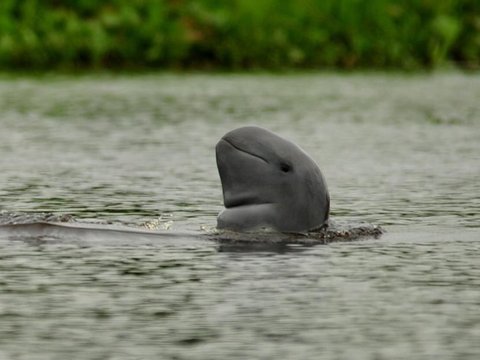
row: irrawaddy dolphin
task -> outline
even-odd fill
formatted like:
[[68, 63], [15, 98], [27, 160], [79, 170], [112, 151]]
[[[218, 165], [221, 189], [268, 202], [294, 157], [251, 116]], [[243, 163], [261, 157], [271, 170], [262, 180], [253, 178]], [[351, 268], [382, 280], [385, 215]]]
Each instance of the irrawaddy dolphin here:
[[283, 232], [303, 233], [315, 230], [326, 226], [329, 218], [330, 199], [325, 179], [315, 161], [299, 147], [293, 143], [263, 128], [250, 126], [233, 130], [224, 135], [216, 146], [216, 160], [222, 186], [225, 209], [217, 217], [217, 228], [238, 231], [255, 231], [267, 229]]
[[[309, 244], [356, 239], [367, 236], [378, 237], [383, 233], [382, 227], [373, 225], [340, 227], [329, 220], [330, 199], [325, 180], [316, 163], [302, 150], [295, 144], [259, 127], [243, 127], [226, 133], [216, 146], [216, 158], [222, 186], [225, 209], [217, 217], [217, 229], [232, 230], [207, 233], [179, 233], [139, 227], [132, 228], [113, 224], [76, 222], [72, 216], [43, 213], [35, 214], [10, 213], [0, 211], [0, 242], [5, 239], [32, 241], [36, 243], [47, 241], [94, 243], [130, 244], [133, 236], [136, 244], [143, 242], [151, 245], [155, 238], [176, 239], [195, 238], [203, 234], [208, 239], [222, 242], [280, 244], [287, 242]], [[262, 229], [274, 230], [283, 233], [272, 236]], [[325, 229], [316, 233], [316, 229]], [[303, 234], [299, 238], [296, 234]]]

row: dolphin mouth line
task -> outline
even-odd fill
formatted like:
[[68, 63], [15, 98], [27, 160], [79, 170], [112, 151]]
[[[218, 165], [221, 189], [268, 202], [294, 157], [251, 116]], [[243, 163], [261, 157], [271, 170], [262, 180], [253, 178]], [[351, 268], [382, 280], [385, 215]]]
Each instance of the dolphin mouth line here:
[[220, 139], [223, 141], [224, 141], [237, 150], [241, 152], [245, 153], [249, 155], [257, 158], [263, 161], [268, 164], [270, 162], [263, 157], [254, 153], [253, 153], [241, 148], [225, 138]]

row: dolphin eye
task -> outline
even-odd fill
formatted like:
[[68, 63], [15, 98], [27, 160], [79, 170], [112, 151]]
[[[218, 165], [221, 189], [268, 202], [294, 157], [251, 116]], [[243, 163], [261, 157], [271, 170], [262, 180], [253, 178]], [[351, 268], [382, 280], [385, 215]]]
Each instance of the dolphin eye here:
[[291, 171], [291, 166], [285, 163], [281, 163], [280, 165], [280, 169], [281, 171], [286, 173]]

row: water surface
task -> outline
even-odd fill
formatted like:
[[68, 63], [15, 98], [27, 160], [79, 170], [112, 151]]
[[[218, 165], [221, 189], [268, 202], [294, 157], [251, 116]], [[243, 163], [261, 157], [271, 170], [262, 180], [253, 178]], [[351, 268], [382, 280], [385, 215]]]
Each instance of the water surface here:
[[[480, 76], [449, 73], [428, 75], [358, 74], [250, 75], [181, 75], [0, 77], [0, 211], [22, 213], [50, 212], [73, 215], [76, 219], [154, 227], [176, 235], [142, 240], [108, 234], [85, 240], [0, 236], [0, 358], [13, 359], [243, 359], [248, 358], [281, 359], [477, 359], [480, 355], [480, 229]], [[312, 247], [295, 245], [267, 248], [232, 247], [205, 240], [201, 235], [215, 226], [215, 217], [222, 207], [220, 186], [214, 158], [214, 144], [227, 131], [247, 123], [266, 127], [300, 144], [319, 164], [327, 180], [332, 201], [332, 217], [346, 223], [365, 222], [382, 225], [388, 231], [382, 238]]]

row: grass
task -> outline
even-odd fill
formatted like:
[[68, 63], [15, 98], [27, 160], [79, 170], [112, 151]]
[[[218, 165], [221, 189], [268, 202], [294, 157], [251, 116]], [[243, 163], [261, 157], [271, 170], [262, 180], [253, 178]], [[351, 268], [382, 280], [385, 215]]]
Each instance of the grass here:
[[480, 2], [476, 0], [328, 0], [163, 0], [49, 0], [0, 0], [0, 68], [4, 70], [113, 69], [218, 69], [232, 70], [255, 69], [309, 69], [328, 68], [343, 69], [372, 68], [429, 69], [452, 63], [464, 68], [478, 68], [480, 64]]

